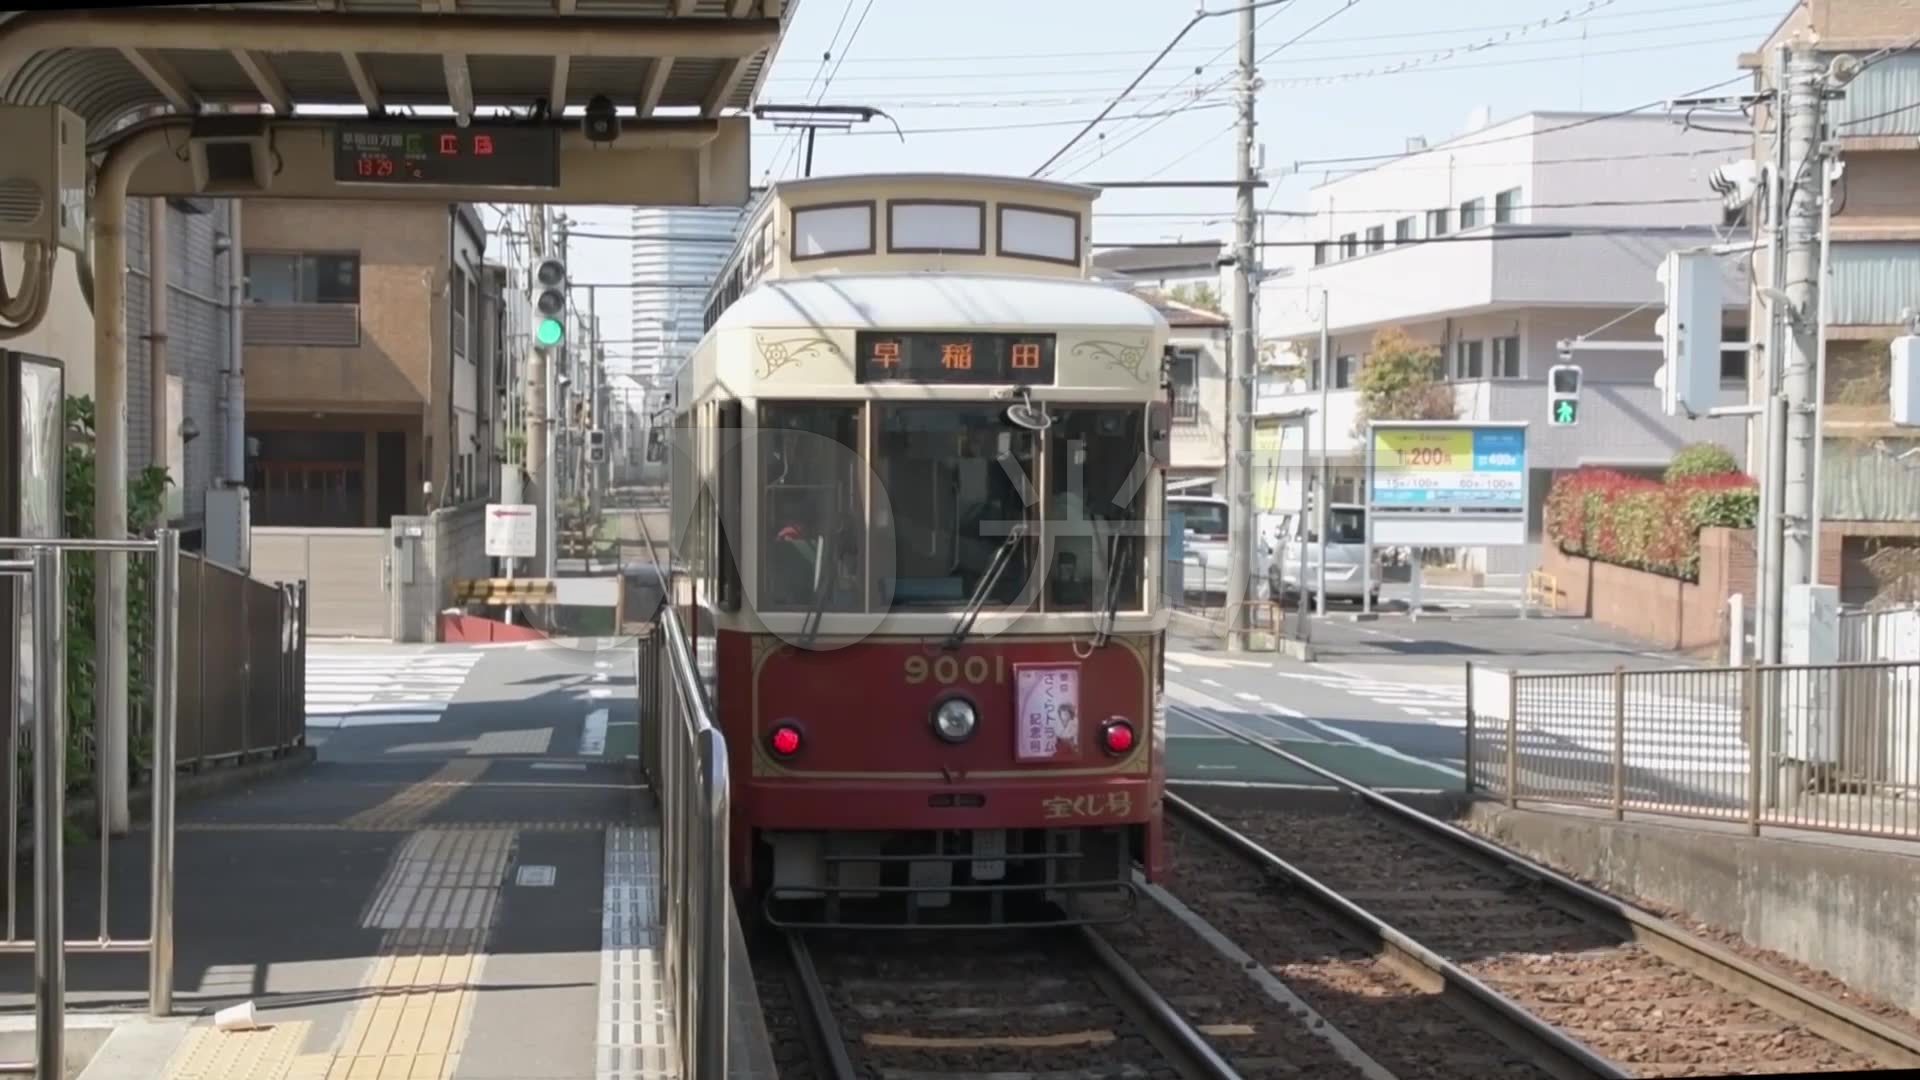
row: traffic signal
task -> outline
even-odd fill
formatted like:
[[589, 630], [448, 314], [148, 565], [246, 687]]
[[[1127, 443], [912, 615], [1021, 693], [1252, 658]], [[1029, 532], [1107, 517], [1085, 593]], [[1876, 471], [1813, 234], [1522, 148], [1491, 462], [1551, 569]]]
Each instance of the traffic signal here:
[[587, 447], [588, 461], [597, 464], [605, 461], [607, 456], [606, 431], [597, 428], [587, 430]]
[[1664, 289], [1666, 310], [1656, 323], [1656, 332], [1661, 339], [1664, 362], [1664, 411], [1669, 415], [1700, 416], [1719, 404], [1721, 366], [1723, 287], [1717, 256], [1709, 252], [1674, 252], [1668, 254], [1656, 273]]
[[1577, 365], [1554, 365], [1549, 371], [1549, 426], [1574, 426], [1578, 424], [1579, 416], [1582, 369]]
[[565, 325], [567, 274], [564, 264], [560, 260], [548, 258], [542, 261], [536, 271], [537, 290], [535, 302], [537, 316], [534, 338], [536, 344], [543, 348], [554, 348], [561, 344], [565, 335]]

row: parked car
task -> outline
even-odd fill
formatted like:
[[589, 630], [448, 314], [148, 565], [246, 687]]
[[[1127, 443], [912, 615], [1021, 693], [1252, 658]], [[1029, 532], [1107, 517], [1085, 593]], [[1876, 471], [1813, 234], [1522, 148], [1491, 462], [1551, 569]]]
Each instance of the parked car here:
[[[1229, 502], [1224, 497], [1171, 495], [1166, 498], [1166, 512], [1169, 517], [1179, 513], [1184, 519], [1184, 591], [1205, 596], [1225, 594], [1227, 590], [1229, 555]], [[1267, 580], [1266, 545], [1257, 544], [1251, 573], [1254, 582], [1264, 584]]]
[[[1369, 590], [1365, 568], [1366, 552], [1366, 508], [1357, 504], [1334, 503], [1328, 507], [1329, 527], [1326, 550], [1326, 588], [1328, 601], [1339, 600], [1359, 603]], [[1271, 529], [1263, 529], [1263, 548], [1267, 555], [1266, 578], [1271, 595], [1290, 600], [1298, 594], [1302, 557], [1299, 513], [1280, 514]], [[1317, 529], [1306, 529], [1306, 588], [1309, 599], [1316, 599], [1315, 591], [1319, 586], [1320, 547]], [[1371, 603], [1377, 610], [1384, 568], [1377, 564], [1371, 576]]]

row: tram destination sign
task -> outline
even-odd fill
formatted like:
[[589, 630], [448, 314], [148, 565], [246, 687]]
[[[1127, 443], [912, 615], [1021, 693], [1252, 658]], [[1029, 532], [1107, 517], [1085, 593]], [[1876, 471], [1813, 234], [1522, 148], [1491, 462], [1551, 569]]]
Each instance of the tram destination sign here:
[[1053, 384], [1056, 368], [1056, 342], [1053, 334], [1022, 334], [859, 331], [856, 335], [857, 377], [860, 383], [904, 382], [974, 384]]
[[362, 122], [338, 124], [334, 134], [334, 180], [343, 183], [413, 186], [492, 186], [516, 188], [557, 188], [560, 181], [560, 132], [554, 127], [505, 124], [458, 126], [453, 123]]

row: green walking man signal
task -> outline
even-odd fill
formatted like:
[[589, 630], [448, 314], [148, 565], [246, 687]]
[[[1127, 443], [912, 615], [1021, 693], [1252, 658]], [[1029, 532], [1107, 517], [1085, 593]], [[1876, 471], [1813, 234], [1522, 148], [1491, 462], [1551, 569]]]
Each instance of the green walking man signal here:
[[1579, 420], [1579, 402], [1582, 379], [1582, 369], [1577, 365], [1554, 365], [1550, 370], [1548, 383], [1549, 397], [1549, 426], [1576, 426]]

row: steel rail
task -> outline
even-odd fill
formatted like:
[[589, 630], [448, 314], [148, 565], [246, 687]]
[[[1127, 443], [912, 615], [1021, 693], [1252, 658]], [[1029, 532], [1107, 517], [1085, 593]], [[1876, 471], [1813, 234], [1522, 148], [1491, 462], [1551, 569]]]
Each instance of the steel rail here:
[[1161, 1033], [1169, 1037], [1184, 1060], [1171, 1063], [1185, 1073], [1208, 1080], [1241, 1080], [1240, 1075], [1172, 1005], [1164, 996], [1155, 991], [1135, 969], [1092, 929], [1083, 925], [1079, 929], [1083, 942], [1106, 970], [1120, 985], [1132, 1005]]
[[833, 1080], [859, 1080], [859, 1074], [854, 1068], [847, 1052], [844, 1036], [833, 1016], [831, 1007], [808, 949], [800, 932], [787, 932], [785, 936], [801, 991], [799, 1006], [805, 1015], [803, 1020], [819, 1044], [818, 1049]]
[[[1240, 1074], [1129, 963], [1090, 927], [1078, 926], [1082, 942], [1121, 992], [1121, 1006], [1152, 1030], [1150, 1037], [1161, 1051], [1168, 1054], [1172, 1066], [1194, 1080], [1242, 1080]], [[855, 1069], [816, 967], [800, 932], [790, 931], [784, 934], [800, 990], [800, 1008], [805, 1026], [818, 1042], [818, 1055], [834, 1080], [856, 1080], [861, 1074]], [[1170, 1049], [1152, 1036], [1163, 1035], [1173, 1044]]]
[[1634, 1075], [1527, 1010], [1444, 957], [1170, 791], [1165, 796], [1168, 807], [1237, 854], [1282, 877], [1313, 906], [1355, 938], [1378, 950], [1415, 985], [1440, 994], [1448, 1004], [1508, 1045], [1518, 1048], [1548, 1073], [1563, 1080], [1621, 1080]]
[[[1576, 917], [1644, 947], [1654, 955], [1844, 1047], [1896, 1066], [1920, 1067], [1920, 1038], [1813, 988], [1802, 985], [1660, 917], [1593, 888], [1562, 873], [1313, 763], [1233, 724], [1218, 721], [1191, 708], [1169, 703], [1167, 709], [1317, 776], [1357, 798], [1370, 809], [1499, 866], [1503, 870], [1545, 888], [1554, 902]], [[1166, 795], [1169, 805], [1204, 817], [1204, 813], [1170, 791]]]

